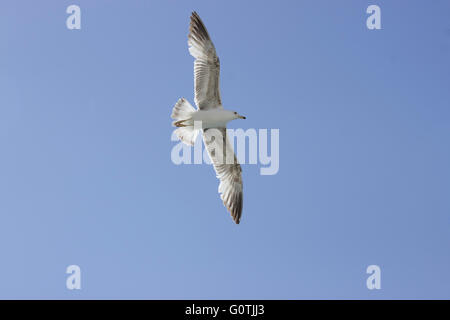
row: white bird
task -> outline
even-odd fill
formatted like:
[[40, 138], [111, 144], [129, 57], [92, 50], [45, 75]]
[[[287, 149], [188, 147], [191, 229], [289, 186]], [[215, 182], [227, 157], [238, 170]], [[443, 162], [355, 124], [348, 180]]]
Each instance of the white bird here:
[[[235, 223], [239, 224], [241, 217], [243, 205], [243, 188], [241, 172], [241, 167], [237, 160], [232, 147], [229, 142], [226, 135], [226, 126], [229, 121], [236, 119], [246, 119], [235, 111], [225, 110], [222, 105], [219, 86], [220, 63], [215, 48], [206, 28], [197, 13], [193, 12], [191, 16], [188, 40], [190, 54], [195, 58], [194, 69], [195, 96], [194, 101], [197, 106], [197, 110], [184, 98], [179, 99], [172, 111], [173, 126], [179, 127], [175, 131], [180, 140], [189, 145], [193, 145], [200, 129], [203, 133], [203, 140], [215, 169], [217, 177], [220, 181], [218, 191], [224, 204], [229, 211]], [[197, 127], [199, 123], [201, 127]]]

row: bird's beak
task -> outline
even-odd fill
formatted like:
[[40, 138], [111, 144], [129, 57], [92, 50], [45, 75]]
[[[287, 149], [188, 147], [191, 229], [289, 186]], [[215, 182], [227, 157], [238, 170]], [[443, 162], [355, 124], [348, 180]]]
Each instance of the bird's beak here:
[[239, 117], [237, 118], [242, 119], [246, 119], [246, 117], [244, 116], [239, 115]]

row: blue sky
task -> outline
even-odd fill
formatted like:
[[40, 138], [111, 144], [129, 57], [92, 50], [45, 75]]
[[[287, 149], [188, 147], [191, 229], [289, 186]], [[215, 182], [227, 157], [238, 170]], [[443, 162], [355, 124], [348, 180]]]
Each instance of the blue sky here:
[[[311, 299], [450, 298], [450, 120], [450, 26], [448, 1], [223, 1], [40, 1], [2, 1], [0, 5], [0, 298], [44, 298], [75, 299], [112, 298], [167, 299]], [[235, 226], [217, 195], [217, 182], [212, 167], [205, 165], [174, 165], [171, 161], [171, 108], [181, 96], [193, 102], [193, 60], [186, 47], [190, 11], [198, 11], [212, 37], [221, 60], [221, 87], [224, 106], [247, 116], [247, 120], [232, 123], [230, 127], [280, 129], [280, 171], [274, 176], [260, 176], [259, 165], [243, 165], [244, 209], [241, 225]], [[66, 266], [79, 264], [82, 274], [82, 290], [66, 289]], [[73, 3], [80, 6], [82, 14], [81, 30], [66, 29], [66, 8]], [[371, 4], [380, 5], [382, 30], [366, 29], [366, 8]], [[381, 290], [366, 289], [366, 267], [373, 264], [381, 267]]]

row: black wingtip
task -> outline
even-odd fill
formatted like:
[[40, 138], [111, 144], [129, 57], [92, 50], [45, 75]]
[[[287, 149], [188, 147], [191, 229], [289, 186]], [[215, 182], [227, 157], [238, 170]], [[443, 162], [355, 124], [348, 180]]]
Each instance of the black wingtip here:
[[191, 14], [191, 19], [199, 19], [200, 18], [197, 12], [196, 11], [192, 11]]
[[233, 217], [232, 215], [233, 221], [236, 222], [234, 223], [238, 225], [240, 224], [241, 214], [242, 213], [239, 213], [235, 214]]

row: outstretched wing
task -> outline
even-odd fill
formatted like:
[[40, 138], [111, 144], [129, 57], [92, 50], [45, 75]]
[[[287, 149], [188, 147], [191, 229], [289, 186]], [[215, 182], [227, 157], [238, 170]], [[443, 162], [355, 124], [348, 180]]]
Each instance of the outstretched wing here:
[[212, 128], [204, 130], [203, 135], [204, 142], [214, 167], [217, 177], [220, 181], [219, 187], [218, 191], [224, 204], [230, 213], [236, 224], [239, 224], [242, 212], [243, 204], [243, 187], [241, 171], [241, 167], [227, 138], [226, 133], [226, 128]]
[[222, 107], [221, 102], [219, 85], [220, 67], [219, 57], [217, 57], [215, 48], [211, 40], [207, 30], [197, 13], [193, 12], [191, 16], [188, 39], [189, 51], [192, 56], [196, 59], [194, 63], [195, 91], [195, 102], [199, 109], [204, 110]]

